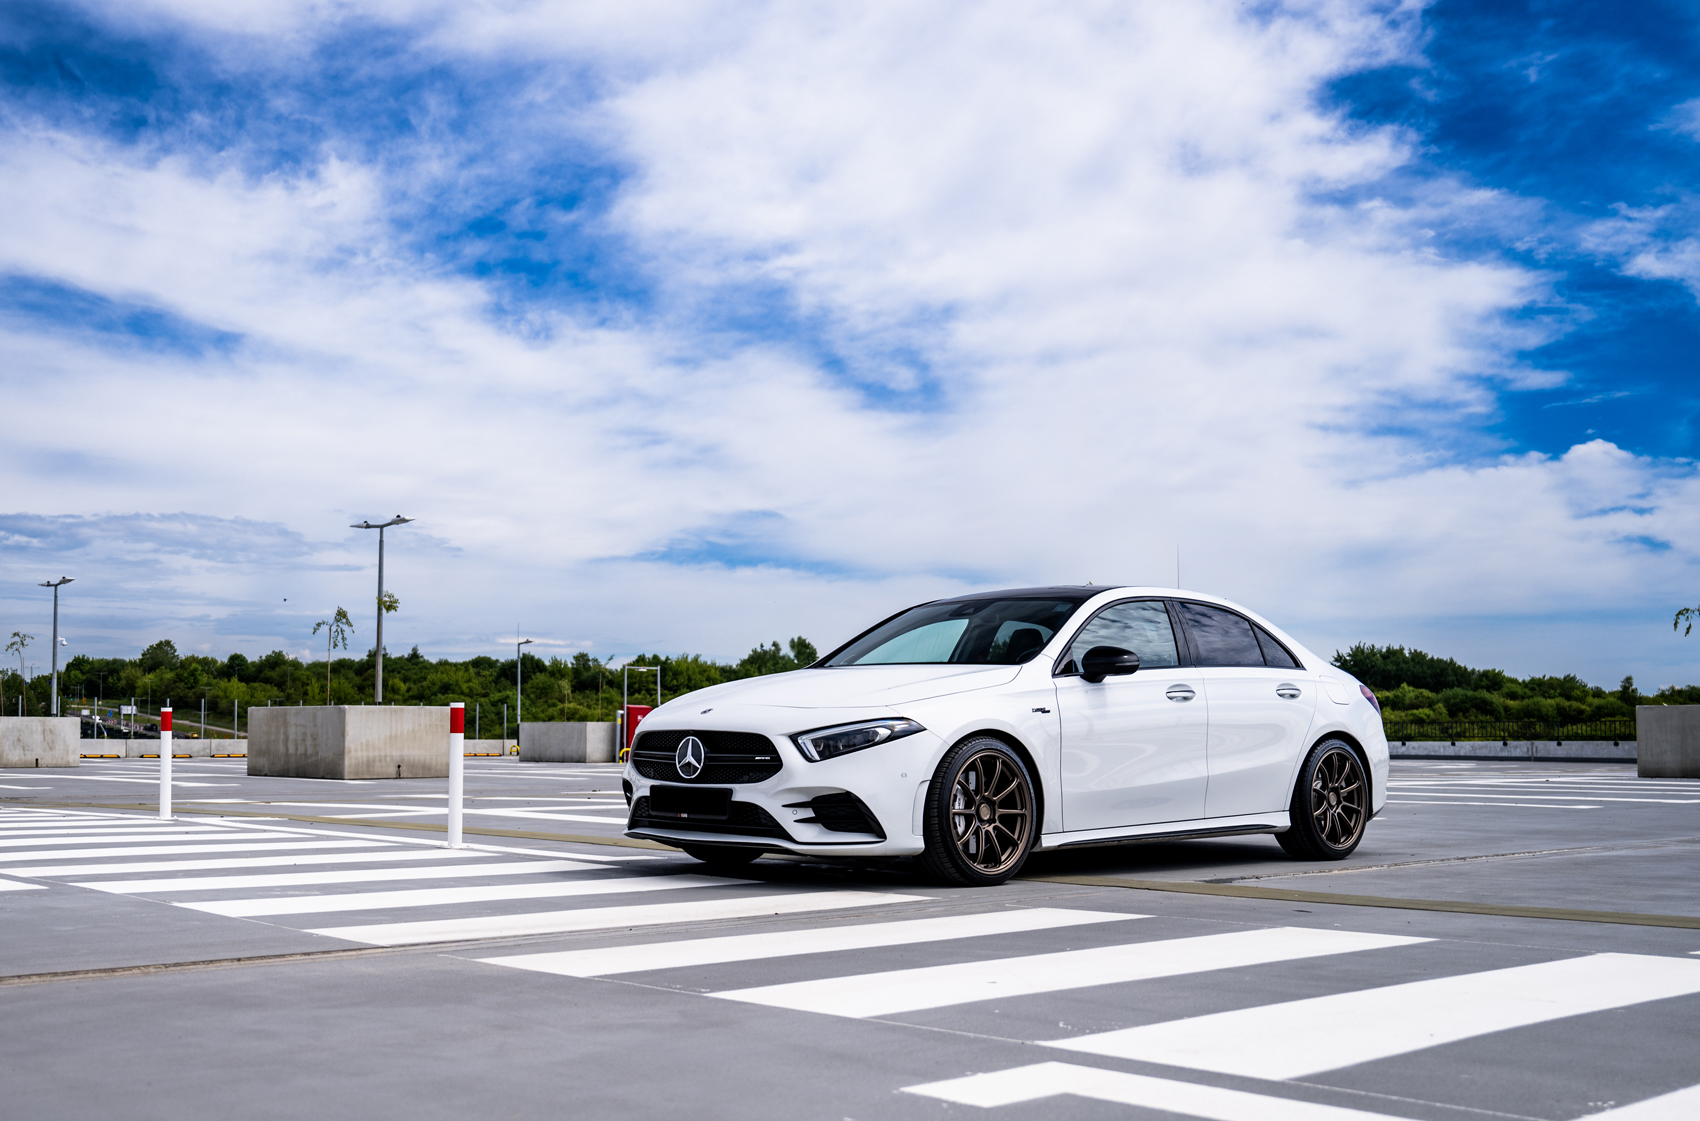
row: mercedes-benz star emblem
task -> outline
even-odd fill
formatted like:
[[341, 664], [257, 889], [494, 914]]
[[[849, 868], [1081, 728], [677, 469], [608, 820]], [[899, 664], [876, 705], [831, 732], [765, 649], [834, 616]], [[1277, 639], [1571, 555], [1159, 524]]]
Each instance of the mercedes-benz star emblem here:
[[676, 769], [683, 779], [693, 779], [702, 773], [706, 758], [706, 750], [702, 742], [695, 736], [687, 736], [680, 743], [677, 749], [675, 759]]

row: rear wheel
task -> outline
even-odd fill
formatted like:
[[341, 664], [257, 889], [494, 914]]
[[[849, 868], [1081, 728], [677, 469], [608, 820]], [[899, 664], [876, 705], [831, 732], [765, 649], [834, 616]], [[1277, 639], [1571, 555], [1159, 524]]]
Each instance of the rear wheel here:
[[685, 854], [712, 866], [727, 867], [738, 867], [752, 862], [762, 854], [762, 850], [735, 846], [709, 845], [682, 845]]
[[1359, 756], [1348, 744], [1339, 740], [1325, 740], [1315, 746], [1301, 769], [1290, 806], [1291, 827], [1276, 837], [1282, 848], [1292, 856], [1306, 860], [1340, 860], [1350, 855], [1360, 843], [1369, 817], [1369, 784]]
[[954, 885], [991, 886], [1003, 883], [1019, 871], [1035, 842], [1035, 790], [1026, 766], [1008, 745], [991, 737], [977, 737], [960, 744], [945, 756], [934, 776], [927, 795], [924, 818], [925, 850], [919, 859], [923, 869], [934, 878]]

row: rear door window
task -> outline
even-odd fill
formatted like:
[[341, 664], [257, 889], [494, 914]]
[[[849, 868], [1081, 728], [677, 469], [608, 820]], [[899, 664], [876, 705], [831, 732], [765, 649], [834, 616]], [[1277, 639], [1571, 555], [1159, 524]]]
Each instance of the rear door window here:
[[1181, 602], [1179, 606], [1192, 637], [1197, 665], [1206, 667], [1225, 666], [1265, 666], [1263, 652], [1248, 620], [1228, 610], [1197, 603]]

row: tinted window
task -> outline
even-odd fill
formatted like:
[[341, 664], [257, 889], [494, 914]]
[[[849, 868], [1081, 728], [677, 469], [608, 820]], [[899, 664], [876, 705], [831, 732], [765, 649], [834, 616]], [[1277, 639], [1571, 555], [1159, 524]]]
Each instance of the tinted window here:
[[1179, 664], [1174, 633], [1166, 608], [1161, 601], [1135, 601], [1113, 605], [1101, 612], [1088, 623], [1070, 645], [1070, 650], [1059, 670], [1062, 674], [1079, 672], [1078, 659], [1095, 646], [1111, 646], [1131, 650], [1140, 656], [1141, 668], [1175, 667]]
[[1265, 664], [1271, 667], [1284, 668], [1299, 668], [1298, 664], [1291, 654], [1267, 630], [1254, 624], [1254, 629], [1263, 652]]
[[1194, 603], [1181, 603], [1180, 607], [1191, 633], [1197, 653], [1197, 664], [1201, 666], [1264, 666], [1264, 658], [1249, 621], [1230, 611]]
[[1080, 600], [1032, 599], [945, 601], [923, 605], [905, 612], [852, 641], [825, 661], [826, 666], [881, 664], [932, 664], [936, 663], [1017, 664], [1030, 660], [1078, 608]]

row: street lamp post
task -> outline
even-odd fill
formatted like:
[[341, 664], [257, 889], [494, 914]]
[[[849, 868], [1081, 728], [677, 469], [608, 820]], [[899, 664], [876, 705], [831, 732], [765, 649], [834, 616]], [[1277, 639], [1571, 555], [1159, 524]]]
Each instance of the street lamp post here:
[[525, 639], [516, 642], [516, 730], [522, 719], [522, 646], [528, 644], [532, 644], [535, 640]]
[[63, 577], [57, 582], [44, 582], [38, 586], [53, 588], [53, 626], [52, 649], [52, 703], [50, 711], [53, 716], [59, 716], [59, 701], [57, 677], [57, 653], [60, 646], [57, 626], [58, 592], [60, 586], [73, 582], [74, 578]]
[[384, 529], [408, 523], [416, 519], [404, 518], [398, 514], [385, 523], [375, 524], [365, 521], [350, 528], [377, 529], [379, 533], [376, 644], [375, 702], [381, 704], [383, 700], [383, 617], [384, 613], [383, 582]]

